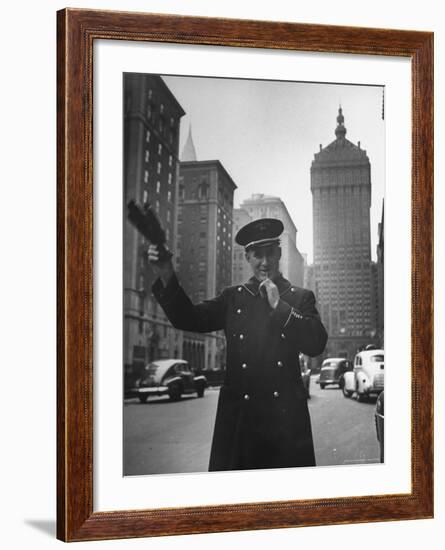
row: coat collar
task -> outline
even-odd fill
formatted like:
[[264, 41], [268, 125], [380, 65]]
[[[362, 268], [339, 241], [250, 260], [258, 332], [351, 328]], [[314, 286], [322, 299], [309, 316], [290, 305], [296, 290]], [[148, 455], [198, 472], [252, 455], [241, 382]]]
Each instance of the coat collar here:
[[[277, 285], [280, 296], [281, 296], [290, 290], [292, 287], [291, 283], [280, 274], [274, 279], [274, 283]], [[259, 294], [259, 289], [260, 281], [256, 278], [253, 275], [243, 286], [248, 292], [255, 296]]]

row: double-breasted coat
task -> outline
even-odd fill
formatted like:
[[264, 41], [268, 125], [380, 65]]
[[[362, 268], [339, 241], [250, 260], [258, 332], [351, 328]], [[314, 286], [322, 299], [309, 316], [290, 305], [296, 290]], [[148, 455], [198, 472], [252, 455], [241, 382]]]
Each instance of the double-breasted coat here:
[[159, 279], [153, 284], [153, 293], [174, 326], [179, 329], [198, 332], [225, 331], [227, 343], [226, 379], [220, 390], [209, 464], [209, 471], [307, 466], [315, 465], [314, 451], [310, 419], [299, 367], [299, 352], [312, 356], [322, 354], [327, 340], [327, 334], [315, 306], [315, 298], [312, 292], [295, 286], [281, 276], [275, 282], [281, 295], [278, 305], [274, 311], [259, 291], [259, 281], [253, 276], [247, 283], [227, 288], [216, 298], [196, 304], [192, 303], [174, 275], [165, 288]]

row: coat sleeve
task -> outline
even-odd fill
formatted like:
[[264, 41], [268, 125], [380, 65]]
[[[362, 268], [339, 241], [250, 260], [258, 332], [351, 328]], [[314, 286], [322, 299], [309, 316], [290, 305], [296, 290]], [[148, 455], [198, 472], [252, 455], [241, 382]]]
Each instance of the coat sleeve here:
[[325, 348], [328, 336], [315, 306], [315, 297], [312, 291], [306, 290], [300, 305], [298, 309], [290, 305], [286, 302], [280, 299], [276, 308], [272, 313], [272, 317], [275, 322], [281, 325], [283, 331], [291, 335], [297, 342], [299, 350], [306, 355], [313, 357], [321, 354]]
[[196, 332], [210, 332], [223, 329], [225, 324], [226, 300], [226, 292], [224, 291], [214, 299], [204, 301], [198, 304], [193, 304], [184, 290], [179, 283], [176, 275], [174, 275], [165, 288], [160, 279], [157, 279], [153, 285], [152, 290], [155, 297], [174, 327], [178, 329]]

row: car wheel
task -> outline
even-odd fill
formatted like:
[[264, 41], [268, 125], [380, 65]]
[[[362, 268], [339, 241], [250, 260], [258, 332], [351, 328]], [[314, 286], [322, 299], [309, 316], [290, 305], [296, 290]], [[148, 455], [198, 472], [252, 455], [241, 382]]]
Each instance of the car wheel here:
[[357, 390], [356, 394], [356, 398], [358, 402], [363, 402], [365, 399], [365, 395]]
[[200, 398], [204, 397], [205, 389], [203, 385], [200, 385], [198, 389], [197, 390], [197, 397]]
[[344, 384], [343, 383], [341, 390], [342, 388], [342, 392], [344, 396], [344, 397], [349, 398], [352, 396], [353, 392], [349, 390], [346, 389]]
[[172, 384], [169, 390], [169, 394], [170, 400], [175, 401], [177, 401], [181, 399], [182, 392], [179, 384]]
[[320, 388], [323, 390], [325, 388], [325, 384], [321, 383], [320, 384]]
[[146, 403], [148, 398], [148, 395], [146, 394], [141, 394], [143, 395], [139, 395], [139, 399], [141, 403]]

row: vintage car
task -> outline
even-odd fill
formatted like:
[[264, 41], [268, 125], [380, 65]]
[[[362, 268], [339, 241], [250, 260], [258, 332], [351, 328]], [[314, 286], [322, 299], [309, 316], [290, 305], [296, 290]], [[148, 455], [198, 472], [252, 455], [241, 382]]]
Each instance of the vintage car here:
[[378, 395], [384, 388], [384, 350], [380, 349], [367, 349], [356, 354], [354, 361], [353, 371], [344, 374], [342, 390], [345, 397], [351, 397], [355, 392], [358, 402], [372, 395]]
[[187, 361], [180, 359], [164, 359], [154, 361], [145, 366], [143, 374], [136, 382], [131, 394], [137, 395], [142, 404], [146, 402], [149, 396], [157, 396], [168, 395], [172, 401], [176, 401], [180, 399], [183, 394], [196, 393], [198, 397], [203, 397], [207, 382], [206, 378], [203, 374], [199, 374], [192, 371]]
[[380, 462], [383, 463], [384, 461], [384, 390], [379, 395], [376, 402], [375, 415], [376, 434], [379, 442], [380, 448]]
[[341, 383], [342, 377], [344, 373], [352, 368], [352, 363], [348, 360], [343, 357], [338, 358], [334, 357], [332, 358], [328, 358], [323, 361], [320, 371], [319, 379], [315, 382], [319, 384], [321, 389], [323, 389], [328, 385], [332, 384], [337, 385], [341, 388]]

